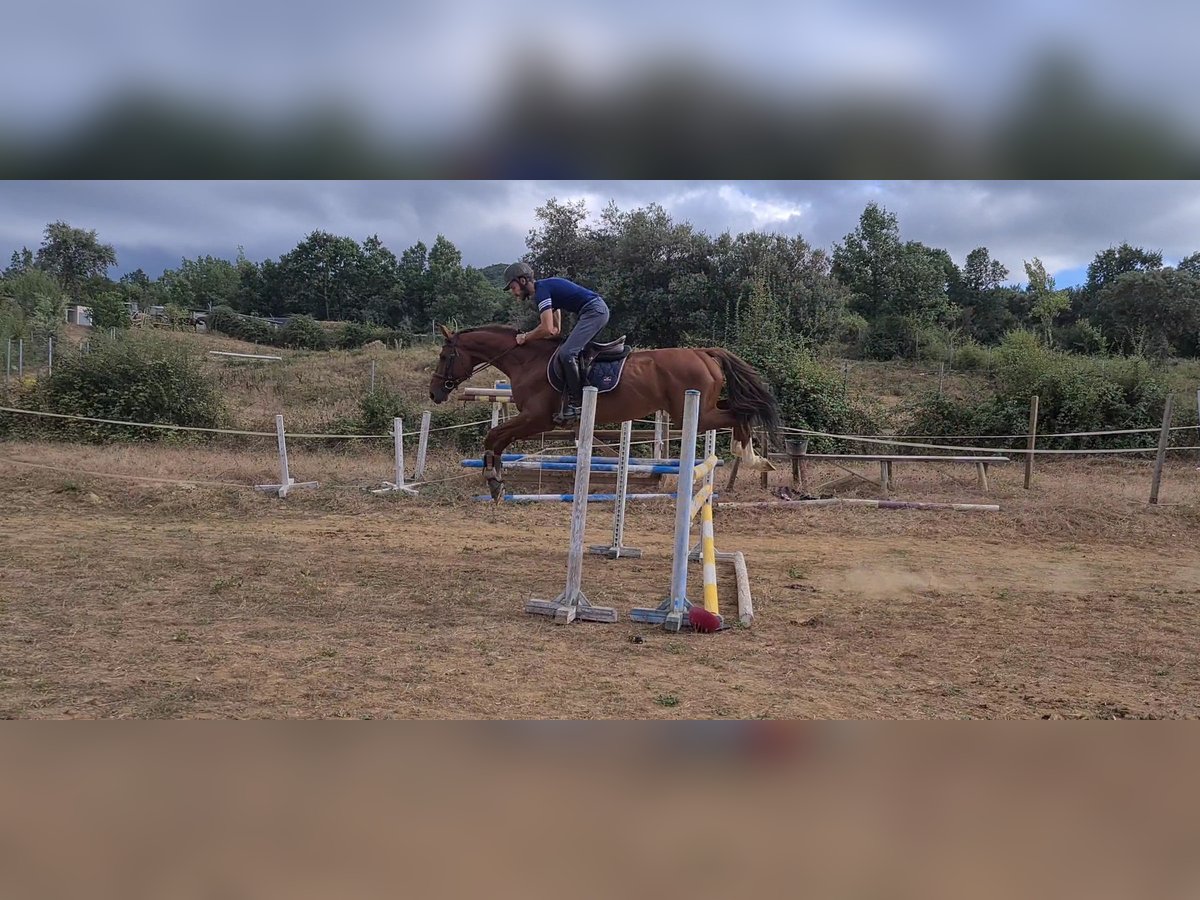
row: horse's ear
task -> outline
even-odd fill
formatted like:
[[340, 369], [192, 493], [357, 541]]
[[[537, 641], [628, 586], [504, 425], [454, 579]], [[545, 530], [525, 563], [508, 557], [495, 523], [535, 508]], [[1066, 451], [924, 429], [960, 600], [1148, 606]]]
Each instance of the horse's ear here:
[[444, 338], [448, 340], [452, 338], [453, 332], [448, 329], [445, 324], [439, 323], [437, 326]]

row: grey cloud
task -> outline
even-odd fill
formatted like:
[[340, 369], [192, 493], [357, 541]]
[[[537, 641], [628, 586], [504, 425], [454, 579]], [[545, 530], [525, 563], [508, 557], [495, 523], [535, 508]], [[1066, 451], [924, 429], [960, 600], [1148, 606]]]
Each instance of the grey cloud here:
[[513, 259], [525, 252], [525, 236], [536, 223], [535, 209], [551, 198], [585, 197], [593, 217], [611, 200], [624, 210], [658, 201], [673, 216], [711, 235], [757, 229], [802, 236], [813, 246], [829, 248], [854, 228], [864, 206], [874, 199], [898, 216], [903, 237], [946, 249], [960, 265], [971, 248], [985, 246], [1009, 268], [1012, 281], [1023, 280], [1022, 261], [1039, 255], [1053, 272], [1084, 267], [1098, 251], [1123, 241], [1162, 251], [1170, 262], [1200, 249], [1200, 182], [1079, 182], [655, 181], [590, 181], [412, 181], [0, 182], [0, 264], [23, 245], [37, 247], [45, 224], [59, 219], [96, 231], [116, 247], [122, 271], [152, 259], [155, 265], [176, 265], [180, 257], [208, 254], [232, 258], [241, 244], [252, 259], [279, 257], [312, 230], [323, 229], [362, 240], [376, 233], [396, 254], [419, 240], [429, 244], [441, 232], [459, 247], [467, 263], [479, 266]]

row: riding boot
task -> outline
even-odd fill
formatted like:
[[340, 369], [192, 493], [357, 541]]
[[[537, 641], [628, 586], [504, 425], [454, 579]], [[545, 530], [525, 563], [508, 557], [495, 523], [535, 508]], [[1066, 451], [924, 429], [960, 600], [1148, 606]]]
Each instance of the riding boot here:
[[582, 383], [577, 360], [564, 361], [562, 367], [566, 386], [563, 397], [563, 405], [560, 413], [555, 418], [556, 424], [562, 425], [578, 420], [582, 401]]

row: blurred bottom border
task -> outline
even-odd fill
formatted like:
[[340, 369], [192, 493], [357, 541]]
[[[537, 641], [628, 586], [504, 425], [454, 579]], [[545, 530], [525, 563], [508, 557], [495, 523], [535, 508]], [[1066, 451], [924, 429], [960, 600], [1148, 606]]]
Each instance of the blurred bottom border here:
[[5, 801], [0, 819], [0, 888], [11, 897], [392, 896], [408, 893], [558, 895], [564, 891], [663, 890], [731, 896], [755, 890], [794, 890], [830, 896], [1197, 896], [1200, 892], [1194, 764], [1199, 739], [1190, 723], [791, 723], [783, 722], [601, 723], [163, 723], [4, 723], [0, 748]]

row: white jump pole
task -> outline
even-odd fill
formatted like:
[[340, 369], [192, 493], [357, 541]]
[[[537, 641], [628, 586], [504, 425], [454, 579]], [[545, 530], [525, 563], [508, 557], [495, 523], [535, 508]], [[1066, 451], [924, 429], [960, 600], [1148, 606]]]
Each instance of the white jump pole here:
[[610, 559], [625, 558], [639, 558], [643, 555], [641, 549], [623, 546], [624, 523], [628, 496], [627, 492], [631, 442], [632, 421], [622, 422], [618, 465], [616, 475], [616, 498], [614, 504], [613, 537], [611, 546], [596, 545], [589, 548], [589, 554], [602, 555]]
[[278, 498], [286, 498], [291, 488], [308, 487], [316, 487], [320, 484], [316, 482], [297, 483], [290, 475], [287, 452], [284, 422], [284, 417], [278, 413], [275, 418], [280, 470], [280, 483], [275, 485], [257, 485], [255, 489], [277, 493]]
[[635, 621], [662, 625], [665, 630], [678, 632], [686, 621], [690, 604], [686, 598], [687, 569], [695, 471], [696, 446], [700, 393], [696, 390], [688, 390], [685, 395], [678, 477], [672, 577], [669, 597], [657, 609], [639, 608], [631, 611], [630, 616]]
[[581, 590], [582, 568], [592, 449], [597, 389], [591, 386], [583, 388], [582, 407], [579, 422], [578, 462], [575, 479], [569, 555], [565, 590], [553, 601], [532, 599], [526, 602], [525, 613], [552, 616], [556, 624], [567, 624], [576, 620], [612, 623], [618, 621], [615, 608], [593, 606]]
[[431, 412], [427, 410], [422, 413], [421, 425], [417, 453], [416, 466], [414, 472], [414, 481], [419, 481], [425, 476], [426, 458], [430, 428]]
[[394, 469], [394, 482], [384, 482], [384, 487], [371, 491], [376, 494], [400, 491], [413, 495], [417, 493], [415, 488], [406, 486], [404, 479], [403, 420], [397, 416], [393, 421], [394, 453], [395, 468]]

